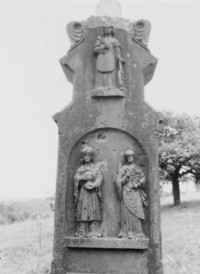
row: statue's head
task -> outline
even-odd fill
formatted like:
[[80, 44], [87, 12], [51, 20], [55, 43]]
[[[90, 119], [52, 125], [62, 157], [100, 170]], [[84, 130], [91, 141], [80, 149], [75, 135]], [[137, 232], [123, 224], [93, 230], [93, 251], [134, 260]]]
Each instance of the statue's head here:
[[135, 153], [132, 149], [128, 149], [124, 152], [125, 162], [132, 163], [134, 161], [134, 157]]
[[113, 25], [112, 25], [108, 23], [103, 27], [104, 35], [105, 35], [111, 34], [113, 37], [114, 33], [114, 29]]
[[94, 149], [92, 147], [88, 146], [84, 146], [81, 151], [81, 162], [86, 163], [92, 162], [93, 160], [94, 153]]

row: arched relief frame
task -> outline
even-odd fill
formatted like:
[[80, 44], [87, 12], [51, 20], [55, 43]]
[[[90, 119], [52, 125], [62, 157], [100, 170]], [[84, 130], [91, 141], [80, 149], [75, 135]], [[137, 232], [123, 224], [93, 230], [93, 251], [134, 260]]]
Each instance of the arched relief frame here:
[[[120, 167], [124, 164], [124, 158], [123, 154], [125, 150], [129, 148], [134, 150], [136, 155], [135, 159], [135, 163], [139, 165], [143, 170], [147, 178], [147, 181], [145, 185], [144, 190], [147, 196], [147, 200], [149, 200], [148, 171], [148, 160], [145, 152], [138, 140], [128, 133], [122, 130], [114, 128], [99, 128], [84, 135], [74, 144], [69, 154], [67, 168], [66, 205], [65, 209], [66, 215], [66, 236], [73, 236], [76, 229], [76, 209], [73, 195], [74, 181], [74, 175], [76, 171], [81, 164], [80, 160], [81, 158], [81, 150], [85, 144], [92, 147], [95, 151], [94, 162], [103, 162], [104, 170], [102, 189], [102, 195], [103, 199], [102, 204], [102, 215], [101, 230], [103, 234], [103, 237], [117, 237], [119, 231], [120, 213], [120, 205], [115, 184], [115, 180]], [[147, 206], [145, 210], [145, 220], [143, 224], [143, 228], [145, 235], [149, 236], [149, 206]]]

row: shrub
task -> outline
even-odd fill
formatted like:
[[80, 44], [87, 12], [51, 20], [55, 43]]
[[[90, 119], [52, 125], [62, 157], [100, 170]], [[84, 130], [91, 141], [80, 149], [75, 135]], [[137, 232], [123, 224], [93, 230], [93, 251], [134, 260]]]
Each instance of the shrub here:
[[4, 202], [0, 203], [0, 223], [1, 225], [5, 224], [9, 224], [26, 220], [26, 219], [30, 218], [31, 214], [28, 211], [20, 209], [20, 208], [15, 205], [15, 203], [7, 203], [7, 204]]

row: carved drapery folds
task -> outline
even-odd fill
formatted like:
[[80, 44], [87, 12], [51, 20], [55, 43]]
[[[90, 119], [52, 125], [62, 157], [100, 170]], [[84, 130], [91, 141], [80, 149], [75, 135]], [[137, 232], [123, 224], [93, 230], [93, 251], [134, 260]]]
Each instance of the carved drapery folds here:
[[94, 163], [94, 149], [86, 145], [81, 151], [81, 160], [82, 164], [77, 170], [74, 177], [74, 194], [76, 209], [76, 214], [77, 228], [75, 234], [76, 237], [101, 237], [102, 235], [99, 229], [99, 225], [101, 221], [102, 217], [101, 210], [101, 204], [102, 198], [101, 187], [103, 180], [103, 175], [102, 170], [101, 163]]
[[124, 165], [120, 169], [117, 175], [116, 182], [116, 186], [118, 193], [121, 208], [120, 213], [120, 231], [118, 237], [123, 238], [133, 239], [146, 240], [146, 238], [143, 232], [142, 223], [145, 219], [144, 209], [147, 205], [147, 198], [145, 193], [142, 188], [143, 188], [146, 181], [145, 175], [143, 171], [139, 166], [134, 163], [134, 151], [131, 149], [129, 149], [124, 152]]
[[[147, 180], [145, 172], [147, 166], [146, 157], [138, 142], [123, 132], [110, 129], [93, 131], [81, 139], [77, 145], [76, 154], [78, 152], [81, 156], [74, 158], [75, 154], [70, 159], [79, 160], [81, 164], [76, 163], [77, 168], [74, 169], [73, 176], [73, 184], [74, 216], [75, 221], [74, 234], [75, 238], [95, 238], [112, 236], [121, 240], [148, 241], [145, 235], [148, 232], [146, 220], [146, 213], [147, 201], [146, 188]], [[132, 149], [122, 149], [128, 146]]]
[[96, 59], [96, 67], [95, 88], [93, 91], [93, 97], [106, 96], [125, 96], [125, 89], [126, 91], [125, 82], [125, 78], [123, 65], [125, 64], [125, 60], [121, 56], [122, 49], [120, 44], [118, 40], [114, 36], [114, 27], [110, 24], [106, 24], [103, 29], [103, 36], [98, 36], [97, 40], [93, 47], [93, 51], [95, 55]]

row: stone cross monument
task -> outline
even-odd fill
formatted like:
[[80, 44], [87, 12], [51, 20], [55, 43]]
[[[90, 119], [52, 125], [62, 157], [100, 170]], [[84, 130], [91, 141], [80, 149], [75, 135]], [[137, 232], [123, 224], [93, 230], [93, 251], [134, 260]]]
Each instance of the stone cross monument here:
[[116, 17], [102, 16], [101, 7], [97, 7], [99, 16], [93, 16], [82, 22], [72, 21], [67, 26], [67, 32], [71, 42], [71, 47], [60, 62], [67, 79], [73, 84], [73, 102], [62, 111], [53, 115], [59, 129], [59, 142], [58, 171], [56, 192], [54, 245], [52, 267], [51, 274], [90, 273], [151, 274], [162, 274], [159, 196], [157, 141], [155, 137], [155, 132], [157, 128], [157, 114], [144, 100], [144, 87], [152, 78], [158, 61], [151, 53], [148, 47], [148, 42], [151, 26], [147, 20], [131, 21]]

